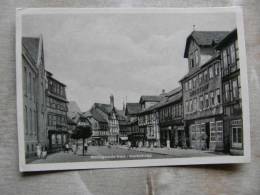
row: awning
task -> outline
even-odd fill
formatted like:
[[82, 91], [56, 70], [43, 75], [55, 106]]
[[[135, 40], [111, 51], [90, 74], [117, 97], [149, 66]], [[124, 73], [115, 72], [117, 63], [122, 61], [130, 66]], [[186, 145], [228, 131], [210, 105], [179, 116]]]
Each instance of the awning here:
[[128, 140], [128, 137], [120, 137], [121, 140], [124, 141]]

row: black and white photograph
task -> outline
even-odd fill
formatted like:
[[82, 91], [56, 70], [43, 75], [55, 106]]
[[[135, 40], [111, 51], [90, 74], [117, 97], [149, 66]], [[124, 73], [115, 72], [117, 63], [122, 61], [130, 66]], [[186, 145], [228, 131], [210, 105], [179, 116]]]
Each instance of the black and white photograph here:
[[250, 128], [247, 72], [242, 9], [234, 8], [105, 8], [39, 8], [17, 9], [16, 22], [16, 61], [18, 138], [20, 171], [30, 171], [130, 167], [206, 164], [246, 163], [250, 161]]

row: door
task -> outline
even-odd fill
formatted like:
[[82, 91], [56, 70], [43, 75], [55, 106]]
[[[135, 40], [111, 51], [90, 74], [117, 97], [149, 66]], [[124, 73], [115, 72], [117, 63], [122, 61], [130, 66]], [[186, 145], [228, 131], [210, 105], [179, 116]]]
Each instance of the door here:
[[210, 128], [209, 123], [206, 123], [206, 149], [208, 150], [209, 149], [210, 137]]

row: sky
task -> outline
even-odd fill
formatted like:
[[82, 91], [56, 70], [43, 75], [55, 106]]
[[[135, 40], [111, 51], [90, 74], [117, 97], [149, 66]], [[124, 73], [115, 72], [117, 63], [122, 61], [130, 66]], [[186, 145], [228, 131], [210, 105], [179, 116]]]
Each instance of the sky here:
[[43, 36], [45, 66], [47, 70], [53, 73], [53, 77], [66, 84], [66, 90], [68, 101], [76, 101], [82, 111], [88, 111], [94, 102], [105, 103], [109, 103], [109, 96], [113, 93], [115, 101], [115, 105], [118, 109], [122, 109], [123, 102], [138, 102], [141, 95], [159, 95], [163, 89], [169, 91], [179, 86], [179, 81], [188, 71], [187, 59], [183, 57], [186, 40], [187, 36], [191, 33], [195, 24], [195, 30], [223, 30], [228, 31], [233, 30], [236, 26], [235, 15], [230, 13], [197, 14], [185, 13], [170, 13], [164, 14], [160, 13], [154, 14], [149, 13], [129, 14], [107, 14], [102, 13], [82, 14], [44, 14], [24, 15], [22, 19], [22, 36], [31, 37]]

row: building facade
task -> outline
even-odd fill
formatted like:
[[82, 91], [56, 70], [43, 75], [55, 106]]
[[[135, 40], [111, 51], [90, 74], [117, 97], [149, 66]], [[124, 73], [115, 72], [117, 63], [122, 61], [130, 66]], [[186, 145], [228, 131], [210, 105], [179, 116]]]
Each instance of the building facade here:
[[22, 55], [23, 77], [23, 92], [24, 114], [25, 153], [27, 159], [36, 156], [36, 147], [41, 141], [45, 142], [45, 136], [44, 136], [46, 132], [44, 123], [45, 119], [45, 115], [44, 115], [46, 107], [44, 101], [44, 95], [43, 95], [45, 83], [45, 79], [43, 48], [42, 38], [40, 37], [35, 38], [31, 37], [22, 37]]
[[183, 92], [184, 118], [185, 132], [187, 139], [187, 145], [191, 148], [202, 150], [210, 150], [214, 151], [218, 150], [222, 151], [224, 149], [223, 126], [222, 88], [222, 82], [220, 64], [220, 57], [218, 53], [215, 49], [215, 47], [229, 32], [215, 31], [193, 31], [186, 41], [186, 46], [185, 48], [184, 57], [188, 59], [189, 72], [181, 81]]
[[138, 124], [140, 132], [144, 132], [145, 136], [144, 141], [145, 139], [145, 143], [139, 143], [142, 144], [148, 147], [160, 146], [159, 129], [159, 119], [157, 110], [154, 109], [155, 105], [159, 103], [163, 97], [159, 96], [141, 96], [139, 103], [141, 107], [141, 111], [138, 115]]
[[47, 123], [46, 123], [48, 135], [49, 142], [48, 149], [51, 152], [53, 152], [61, 150], [63, 146], [67, 141], [68, 137], [67, 118], [67, 110], [68, 112], [67, 103], [68, 103], [65, 90], [66, 86], [62, 83], [54, 78], [53, 77], [52, 73], [51, 73], [47, 71], [46, 73], [47, 81], [46, 97], [47, 107]]
[[224, 119], [224, 140], [225, 146], [224, 148], [225, 152], [229, 152], [232, 154], [243, 155], [243, 131], [242, 108], [241, 86], [240, 79], [240, 73], [239, 52], [237, 34], [237, 30], [235, 29], [226, 36], [216, 47], [220, 52], [221, 56], [222, 74], [223, 101]]
[[102, 117], [97, 110], [93, 109], [89, 111], [91, 112], [90, 113], [87, 117], [90, 123], [91, 123], [92, 129], [92, 135], [91, 140], [93, 145], [96, 145], [101, 146], [106, 145], [108, 141], [108, 137], [110, 133], [109, 130], [108, 126], [108, 122]]
[[119, 123], [117, 110], [114, 105], [114, 97], [112, 94], [110, 97], [110, 104], [96, 103], [95, 102], [91, 109], [94, 110], [98, 111], [98, 112], [107, 123], [108, 125], [109, 133], [107, 139], [108, 143], [113, 144], [118, 144], [119, 142]]
[[160, 141], [161, 147], [170, 147], [172, 148], [179, 147], [183, 148], [186, 147], [186, 142], [184, 129], [183, 118], [182, 92], [182, 89], [183, 88], [179, 87], [175, 89], [166, 94], [164, 100], [163, 100], [158, 104], [157, 104], [155, 109], [157, 109], [159, 114]]

